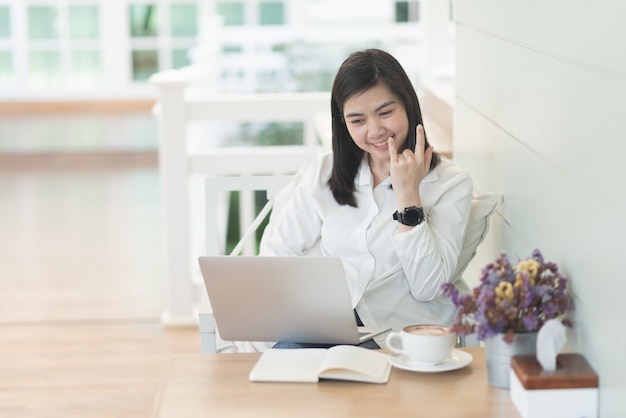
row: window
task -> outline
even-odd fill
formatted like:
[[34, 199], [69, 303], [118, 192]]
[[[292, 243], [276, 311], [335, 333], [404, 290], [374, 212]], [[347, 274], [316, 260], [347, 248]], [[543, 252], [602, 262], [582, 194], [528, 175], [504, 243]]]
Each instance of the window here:
[[170, 6], [170, 29], [172, 37], [195, 37], [198, 31], [197, 24], [197, 6], [194, 4], [176, 4]]
[[280, 25], [284, 24], [284, 6], [282, 2], [261, 2], [259, 5], [260, 9], [259, 11], [260, 25]]
[[135, 5], [129, 5], [130, 31], [132, 37], [157, 37], [157, 23], [158, 25], [156, 6], [152, 5]]
[[[108, 96], [110, 88], [132, 83], [132, 89], [144, 93], [145, 82], [153, 73], [171, 68], [179, 68], [190, 64], [189, 50], [198, 43], [199, 17], [202, 11], [212, 9], [211, 5], [223, 3], [229, 22], [243, 24], [246, 0], [219, 0], [212, 2], [199, 0], [0, 0], [0, 97], [11, 97], [16, 92], [20, 95], [26, 94], [62, 95], [67, 92], [69, 96], [77, 94], [81, 97], [91, 94]], [[255, 5], [262, 0], [253, 0]]]
[[69, 33], [71, 39], [97, 39], [99, 36], [99, 29], [98, 10], [96, 6], [70, 6], [69, 11]]
[[13, 85], [13, 69], [12, 56], [11, 52], [7, 51], [0, 51], [0, 86], [5, 86], [7, 87]]
[[36, 87], [49, 87], [53, 86], [58, 87], [61, 85], [61, 62], [60, 53], [57, 51], [34, 51], [29, 54], [30, 62], [29, 85]]
[[10, 15], [8, 6], [0, 6], [0, 38], [10, 38], [11, 34], [11, 26]]
[[42, 89], [72, 87], [98, 86], [102, 84], [102, 65], [99, 47], [100, 32], [99, 11], [98, 6], [94, 4], [71, 5], [63, 4], [59, 6], [36, 5], [27, 7], [28, 59], [27, 65], [28, 71], [27, 83], [29, 87]]
[[69, 54], [69, 64], [67, 70], [67, 83], [72, 87], [85, 87], [101, 85], [103, 80], [101, 56], [97, 43], [100, 37], [99, 8], [94, 5], [85, 5], [83, 6], [70, 6], [68, 10], [69, 32], [69, 37], [73, 41], [93, 40], [97, 42], [86, 44], [92, 46], [85, 46], [83, 42], [80, 48], [77, 47], [75, 41], [71, 43]]
[[[7, 87], [13, 85], [13, 70], [12, 53], [8, 50], [0, 50], [0, 86]], [[0, 39], [7, 38], [7, 39], [11, 37], [11, 30], [10, 11], [8, 6], [0, 6]]]
[[100, 60], [100, 53], [96, 50], [73, 50], [70, 55], [69, 75], [68, 80], [71, 85], [79, 87], [86, 86], [93, 86], [102, 82], [102, 74], [101, 72], [102, 64]]
[[415, 22], [419, 21], [419, 3], [416, 1], [397, 1], [395, 4], [395, 11], [396, 17], [395, 21], [399, 23]]
[[235, 2], [220, 2], [217, 7], [218, 13], [223, 17], [225, 26], [240, 26], [244, 24], [244, 10], [243, 3]]
[[130, 32], [132, 37], [130, 50], [132, 79], [137, 82], [146, 82], [152, 74], [167, 69], [184, 67], [190, 65], [189, 49], [197, 43], [196, 38], [199, 31], [198, 23], [199, 1], [185, 0], [170, 0], [160, 1], [152, 0], [153, 4], [136, 2], [129, 5], [129, 18]]
[[154, 73], [158, 72], [159, 68], [158, 64], [159, 60], [159, 54], [157, 50], [134, 50], [132, 53], [132, 57], [133, 79], [136, 81], [145, 81]]
[[58, 28], [59, 30], [58, 13], [57, 8], [52, 6], [32, 6], [28, 8], [28, 27], [29, 39], [34, 40], [41, 40], [58, 39], [59, 37]]

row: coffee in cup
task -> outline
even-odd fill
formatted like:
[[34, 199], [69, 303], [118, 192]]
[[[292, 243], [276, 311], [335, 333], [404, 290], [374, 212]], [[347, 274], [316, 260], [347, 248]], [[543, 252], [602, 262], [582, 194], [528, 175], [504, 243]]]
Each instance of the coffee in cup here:
[[407, 355], [412, 358], [415, 362], [426, 365], [432, 365], [440, 363], [448, 357], [452, 352], [456, 343], [456, 335], [450, 331], [449, 327], [439, 325], [427, 324], [418, 324], [404, 327], [400, 332], [392, 332], [388, 334], [386, 341], [388, 349], [394, 353]]

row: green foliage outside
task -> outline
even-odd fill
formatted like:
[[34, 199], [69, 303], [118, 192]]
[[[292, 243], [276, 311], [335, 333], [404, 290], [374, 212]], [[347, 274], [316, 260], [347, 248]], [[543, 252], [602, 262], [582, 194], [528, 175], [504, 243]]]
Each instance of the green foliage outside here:
[[239, 128], [239, 132], [224, 140], [223, 146], [274, 146], [297, 145], [303, 145], [304, 141], [304, 126], [303, 122], [287, 123], [269, 122], [271, 123], [242, 123]]
[[[240, 236], [244, 231], [240, 231], [239, 218], [239, 192], [231, 192], [229, 200], [229, 208], [227, 229], [226, 254], [230, 254], [237, 244], [239, 242]], [[267, 201], [266, 194], [264, 191], [257, 191], [255, 194], [255, 213], [258, 214]], [[263, 232], [269, 220], [269, 214], [263, 221], [257, 230], [255, 235], [256, 249], [256, 253], [258, 253], [260, 241]]]

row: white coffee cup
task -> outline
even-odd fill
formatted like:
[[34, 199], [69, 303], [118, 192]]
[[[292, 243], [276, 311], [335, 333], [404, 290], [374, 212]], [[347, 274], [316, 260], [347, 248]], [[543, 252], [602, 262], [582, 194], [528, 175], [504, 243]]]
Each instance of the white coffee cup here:
[[456, 335], [450, 332], [449, 328], [445, 326], [426, 324], [418, 324], [404, 327], [400, 332], [393, 332], [389, 333], [386, 339], [387, 348], [394, 353], [409, 355], [415, 362], [426, 365], [432, 365], [440, 363], [448, 357], [452, 352], [456, 343]]

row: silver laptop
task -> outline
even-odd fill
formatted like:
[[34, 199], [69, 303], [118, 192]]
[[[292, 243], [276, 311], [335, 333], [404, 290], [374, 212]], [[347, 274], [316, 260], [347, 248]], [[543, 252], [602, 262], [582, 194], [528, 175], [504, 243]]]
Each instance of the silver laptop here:
[[357, 327], [341, 259], [328, 257], [226, 256], [203, 256], [198, 260], [221, 339], [233, 341], [264, 341], [275, 342], [282, 341], [304, 343], [335, 344], [358, 344], [390, 330], [386, 328]]

